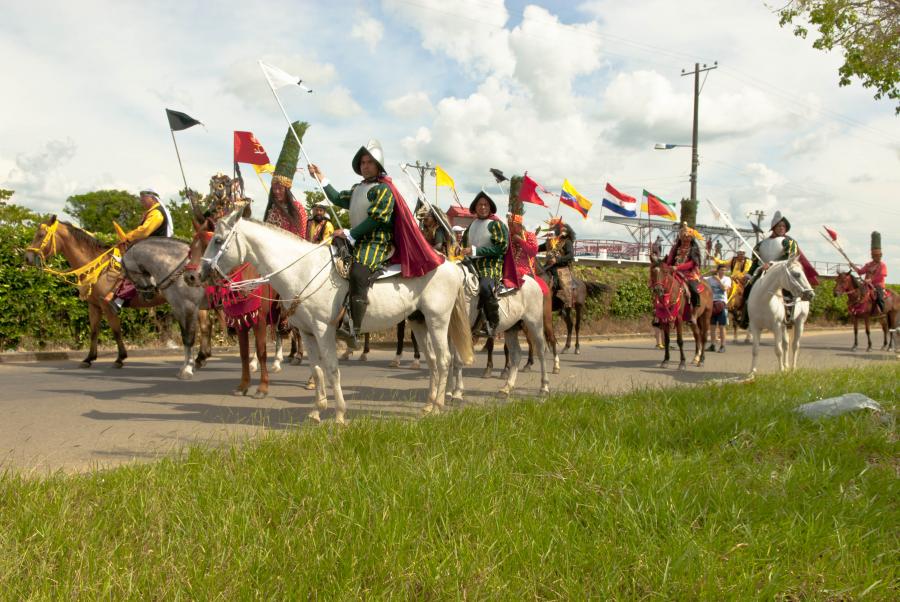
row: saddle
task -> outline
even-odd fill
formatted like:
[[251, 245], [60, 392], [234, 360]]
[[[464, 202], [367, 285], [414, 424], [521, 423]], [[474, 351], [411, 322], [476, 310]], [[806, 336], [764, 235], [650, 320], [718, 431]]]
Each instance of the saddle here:
[[574, 307], [575, 301], [575, 289], [577, 284], [577, 280], [574, 275], [570, 266], [563, 266], [557, 268], [558, 287], [557, 296], [563, 303], [566, 308], [570, 308]]
[[[351, 268], [355, 260], [350, 250], [349, 245], [336, 240], [330, 247], [333, 260], [339, 275], [344, 279], [348, 279]], [[393, 256], [395, 249], [392, 247], [385, 260], [377, 269], [373, 271], [370, 280], [370, 284], [375, 281], [401, 275], [402, 265], [391, 263], [390, 261]]]

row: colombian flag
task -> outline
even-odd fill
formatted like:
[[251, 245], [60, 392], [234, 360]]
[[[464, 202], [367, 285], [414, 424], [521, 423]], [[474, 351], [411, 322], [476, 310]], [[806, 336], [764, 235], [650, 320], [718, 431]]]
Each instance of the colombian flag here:
[[588, 212], [592, 206], [592, 202], [579, 193], [567, 180], [564, 180], [560, 197], [561, 202], [577, 211], [586, 219]]

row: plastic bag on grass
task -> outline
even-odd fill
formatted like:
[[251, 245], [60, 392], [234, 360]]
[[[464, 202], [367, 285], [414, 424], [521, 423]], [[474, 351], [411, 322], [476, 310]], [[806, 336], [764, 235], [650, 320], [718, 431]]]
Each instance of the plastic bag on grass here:
[[808, 418], [815, 419], [826, 417], [833, 417], [854, 411], [867, 409], [880, 413], [883, 408], [875, 401], [861, 393], [848, 393], [837, 397], [830, 398], [808, 403], [797, 407], [795, 411]]

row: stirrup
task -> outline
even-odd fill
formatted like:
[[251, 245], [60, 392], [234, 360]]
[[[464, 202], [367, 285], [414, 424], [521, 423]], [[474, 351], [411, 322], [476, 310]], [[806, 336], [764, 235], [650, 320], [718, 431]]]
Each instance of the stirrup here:
[[343, 322], [336, 330], [336, 337], [345, 342], [350, 349], [357, 350], [359, 346], [358, 339], [352, 328], [348, 326], [346, 322]]

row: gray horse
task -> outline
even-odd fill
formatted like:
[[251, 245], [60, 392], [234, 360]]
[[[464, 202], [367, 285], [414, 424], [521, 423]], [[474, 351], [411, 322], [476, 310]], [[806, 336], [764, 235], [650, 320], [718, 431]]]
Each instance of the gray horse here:
[[[186, 285], [182, 276], [187, 264], [187, 256], [189, 245], [185, 242], [172, 238], [151, 237], [138, 242], [128, 249], [122, 261], [126, 276], [132, 281], [140, 294], [145, 297], [150, 297], [160, 294], [167, 300], [180, 327], [184, 352], [184, 364], [179, 372], [178, 377], [182, 379], [192, 379], [194, 366], [192, 350], [198, 331], [198, 311], [207, 309], [206, 298], [204, 289]], [[197, 365], [202, 366], [210, 352], [202, 345], [197, 357]]]

